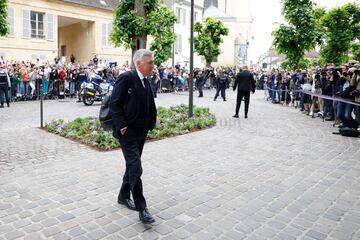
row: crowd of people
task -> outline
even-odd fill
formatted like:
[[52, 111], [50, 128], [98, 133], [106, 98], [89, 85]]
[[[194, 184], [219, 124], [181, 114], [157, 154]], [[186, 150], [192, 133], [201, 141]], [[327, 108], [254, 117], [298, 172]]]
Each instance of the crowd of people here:
[[[315, 68], [296, 71], [292, 72], [275, 68], [270, 71], [252, 71], [256, 77], [256, 85], [258, 89], [264, 89], [268, 101], [296, 107], [303, 113], [313, 117], [320, 117], [327, 121], [334, 121], [342, 127], [358, 128], [360, 116], [360, 63], [350, 63], [337, 67], [328, 64], [325, 68]], [[131, 70], [128, 62], [120, 66], [115, 62], [109, 62], [99, 59], [95, 56], [87, 65], [76, 64], [72, 56], [70, 63], [64, 63], [57, 59], [50, 63], [5, 61], [0, 61], [0, 90], [1, 108], [6, 100], [8, 108], [11, 101], [30, 100], [39, 99], [42, 91], [46, 99], [55, 99], [61, 96], [77, 97], [82, 83], [92, 80], [115, 82], [120, 73]], [[226, 102], [226, 89], [234, 84], [236, 74], [241, 70], [233, 67], [222, 67], [214, 68], [210, 67], [201, 69], [194, 69], [195, 88], [199, 93], [198, 97], [204, 97], [203, 89], [217, 89], [214, 101], [221, 95], [222, 99]], [[156, 66], [148, 79], [155, 98], [159, 92], [187, 91], [189, 87], [189, 74], [186, 68], [177, 64], [173, 67]], [[340, 98], [347, 101], [336, 101]]]
[[[72, 57], [70, 63], [63, 63], [57, 58], [53, 61], [41, 62], [38, 60], [34, 62], [5, 61], [0, 61], [0, 76], [7, 77], [11, 80], [8, 85], [10, 91], [5, 97], [6, 101], [36, 100], [40, 98], [40, 92], [44, 94], [45, 99], [50, 99], [57, 98], [60, 96], [66, 96], [75, 97], [78, 92], [79, 92], [81, 83], [96, 78], [105, 79], [109, 81], [115, 81], [116, 77], [124, 71], [128, 71], [129, 67], [127, 63], [120, 67], [114, 63], [100, 60], [96, 56], [86, 65], [77, 64]], [[4, 95], [1, 100], [4, 101]]]
[[[87, 65], [76, 64], [73, 55], [69, 63], [65, 63], [56, 58], [52, 61], [42, 62], [38, 60], [34, 62], [26, 61], [8, 61], [0, 60], [0, 90], [0, 99], [2, 103], [3, 107], [5, 100], [10, 107], [10, 102], [17, 101], [39, 100], [42, 92], [45, 99], [55, 99], [66, 96], [73, 97], [77, 97], [80, 91], [80, 87], [83, 82], [94, 81], [98, 84], [102, 81], [106, 81], [113, 84], [120, 74], [131, 69], [128, 62], [120, 66], [115, 62], [109, 62], [99, 59], [95, 56]], [[173, 67], [168, 67], [160, 66], [155, 68], [148, 79], [152, 88], [155, 97], [160, 92], [187, 91], [189, 84], [189, 74], [185, 67], [181, 67], [179, 63]], [[203, 69], [195, 69], [195, 86], [200, 92], [199, 97], [203, 96], [202, 89], [216, 88], [217, 84], [215, 74], [221, 72], [232, 78], [235, 72], [234, 68], [220, 68], [216, 69], [212, 68], [205, 68]], [[225, 84], [229, 85], [230, 80]]]
[[283, 70], [275, 69], [269, 72], [262, 72], [258, 74], [258, 84], [259, 88], [265, 89], [266, 99], [272, 102], [296, 107], [303, 113], [313, 117], [320, 117], [327, 121], [334, 121], [334, 125], [338, 124], [340, 128], [350, 128], [355, 129], [359, 128], [360, 114], [360, 64], [353, 62], [337, 67], [331, 64], [323, 68], [315, 68], [303, 70], [298, 70], [291, 72]]

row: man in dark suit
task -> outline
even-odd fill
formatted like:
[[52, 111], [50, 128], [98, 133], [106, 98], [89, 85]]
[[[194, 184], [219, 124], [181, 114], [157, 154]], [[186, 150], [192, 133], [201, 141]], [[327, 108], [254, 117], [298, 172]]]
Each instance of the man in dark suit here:
[[[151, 74], [154, 66], [154, 60], [153, 53], [145, 49], [140, 49], [134, 53], [133, 61], [136, 69], [132, 71], [126, 72], [120, 75], [114, 86], [110, 101], [110, 112], [114, 123], [113, 130], [114, 137], [119, 139], [122, 149], [126, 164], [126, 170], [123, 178], [123, 182], [118, 197], [118, 203], [125, 205], [130, 209], [138, 211], [140, 220], [144, 223], [152, 223], [156, 221], [149, 212], [147, 208], [146, 201], [143, 195], [143, 189], [141, 177], [142, 173], [142, 168], [141, 159], [143, 148], [147, 135], [148, 131], [154, 129], [156, 122], [156, 108], [152, 91], [149, 83], [146, 78]], [[130, 193], [132, 193], [133, 201], [130, 198]]]
[[247, 66], [244, 66], [242, 71], [237, 74], [233, 89], [235, 91], [237, 87], [237, 102], [235, 115], [232, 117], [237, 118], [239, 118], [239, 111], [241, 104], [242, 99], [244, 96], [245, 102], [245, 118], [248, 118], [248, 114], [250, 99], [250, 91], [255, 94], [255, 82], [253, 74], [249, 71]]

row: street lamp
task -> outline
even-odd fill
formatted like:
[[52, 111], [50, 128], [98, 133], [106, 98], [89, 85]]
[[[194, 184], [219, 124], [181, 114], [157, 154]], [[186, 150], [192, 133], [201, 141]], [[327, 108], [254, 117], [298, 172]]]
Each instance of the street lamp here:
[[[172, 68], [174, 68], [175, 64], [175, 41], [172, 46]], [[183, 0], [173, 0], [172, 9], [173, 7], [173, 13], [176, 14], [175, 9], [175, 2], [178, 2], [181, 6], [183, 2]], [[175, 22], [173, 25], [173, 33], [175, 33]]]
[[189, 117], [192, 117], [193, 115], [193, 89], [194, 67], [194, 0], [191, 0], [191, 19], [190, 24], [191, 22], [190, 29], [190, 72], [189, 91]]

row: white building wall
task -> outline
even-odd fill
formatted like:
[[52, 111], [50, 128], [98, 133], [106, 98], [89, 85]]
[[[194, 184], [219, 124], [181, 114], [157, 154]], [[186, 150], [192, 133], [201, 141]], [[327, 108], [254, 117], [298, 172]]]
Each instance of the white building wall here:
[[[189, 67], [190, 53], [190, 10], [191, 10], [190, 6], [189, 1], [185, 1], [183, 4], [175, 3], [174, 6], [174, 11], [175, 15], [179, 15], [178, 12], [180, 8], [179, 22], [174, 26], [174, 31], [177, 36], [181, 36], [181, 43], [179, 43], [179, 38], [175, 44], [175, 51], [179, 45], [181, 46], [179, 51], [175, 52], [175, 64], [179, 62], [181, 66], [185, 66]], [[199, 6], [195, 6], [194, 13], [196, 16], [196, 21], [203, 21], [203, 8]], [[202, 63], [201, 57], [194, 53], [194, 67], [203, 67], [205, 63]], [[170, 59], [166, 64], [171, 65], [172, 60]], [[197, 5], [196, 2], [200, 3], [203, 1], [195, 1], [195, 5]], [[183, 14], [186, 14], [184, 19]]]

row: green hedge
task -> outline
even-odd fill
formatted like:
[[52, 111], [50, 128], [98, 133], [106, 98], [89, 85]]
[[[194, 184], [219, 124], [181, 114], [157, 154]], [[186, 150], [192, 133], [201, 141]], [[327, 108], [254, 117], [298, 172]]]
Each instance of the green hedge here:
[[[209, 108], [198, 107], [194, 106], [194, 116], [191, 118], [188, 117], [188, 107], [185, 105], [170, 107], [171, 108], [158, 107], [158, 115], [156, 128], [149, 132], [147, 138], [149, 140], [157, 140], [173, 136], [182, 135], [194, 131], [214, 126], [216, 123], [215, 115], [211, 114]], [[103, 150], [111, 150], [120, 147], [120, 145], [117, 139], [113, 138], [112, 132], [104, 131], [101, 127], [100, 121], [96, 118], [88, 117], [83, 118], [77, 118], [70, 122], [66, 123], [61, 119], [52, 121], [46, 125], [47, 131], [61, 136], [67, 138], [72, 139], [90, 146], [99, 148]]]

